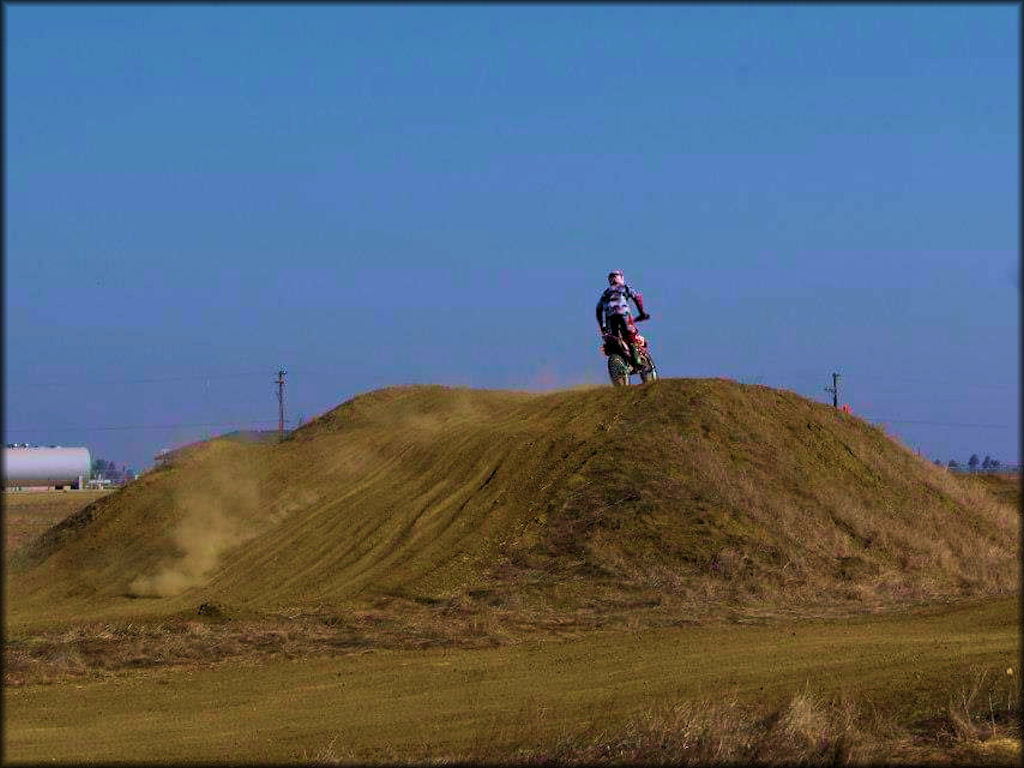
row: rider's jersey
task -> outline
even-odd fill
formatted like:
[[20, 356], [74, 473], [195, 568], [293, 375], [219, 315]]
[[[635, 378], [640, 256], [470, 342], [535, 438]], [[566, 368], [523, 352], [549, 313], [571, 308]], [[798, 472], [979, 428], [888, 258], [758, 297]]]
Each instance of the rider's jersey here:
[[629, 298], [636, 301], [635, 292], [626, 283], [610, 286], [604, 291], [599, 299], [596, 310], [599, 323], [604, 324], [602, 321], [605, 316], [609, 318], [614, 315], [627, 315], [631, 313], [628, 303]]

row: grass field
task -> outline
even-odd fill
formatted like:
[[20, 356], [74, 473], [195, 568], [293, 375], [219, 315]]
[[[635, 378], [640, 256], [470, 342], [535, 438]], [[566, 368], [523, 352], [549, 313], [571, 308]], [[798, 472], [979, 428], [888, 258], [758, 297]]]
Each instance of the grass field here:
[[980, 486], [1002, 502], [1020, 507], [1021, 499], [1021, 493], [1022, 479], [1020, 474], [1012, 473], [982, 473], [978, 474], [965, 475], [960, 479], [966, 484]]
[[[1004, 599], [960, 608], [840, 621], [812, 620], [589, 634], [571, 640], [472, 650], [374, 651], [187, 669], [133, 671], [57, 684], [5, 688], [5, 758], [12, 761], [188, 761], [283, 762], [319, 758], [355, 761], [566, 759], [614, 759], [615, 752], [640, 759], [657, 757], [659, 750], [680, 759], [687, 748], [732, 759], [757, 757], [741, 747], [768, 735], [777, 742], [766, 758], [842, 756], [871, 761], [883, 757], [914, 762], [972, 756], [1008, 764], [1019, 759], [1019, 742], [1005, 742], [1018, 702], [1019, 614], [1016, 601]], [[763, 733], [771, 728], [760, 721], [791, 708], [795, 701], [802, 719], [787, 733]], [[657, 724], [683, 716], [692, 732]], [[969, 706], [963, 703], [976, 685], [979, 689]]]
[[[959, 478], [916, 457], [875, 427], [789, 393], [721, 381], [666, 380], [649, 387], [532, 394], [412, 387], [371, 392], [325, 414], [279, 445], [217, 440], [190, 448], [167, 466], [104, 498], [6, 494], [4, 755], [14, 761], [503, 762], [966, 762], [1019, 763], [1019, 480], [995, 476]], [[58, 524], [40, 533], [31, 504], [49, 504]], [[52, 507], [74, 497], [80, 509]]]

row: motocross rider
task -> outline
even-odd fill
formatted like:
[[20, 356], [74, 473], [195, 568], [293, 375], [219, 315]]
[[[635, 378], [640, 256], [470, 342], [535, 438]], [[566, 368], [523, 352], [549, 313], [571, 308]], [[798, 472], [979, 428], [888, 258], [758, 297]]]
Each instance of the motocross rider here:
[[609, 287], [602, 292], [596, 307], [596, 316], [602, 338], [609, 334], [614, 336], [620, 334], [628, 346], [634, 367], [639, 369], [641, 365], [635, 340], [638, 333], [631, 315], [627, 299], [633, 299], [639, 312], [637, 320], [647, 320], [650, 316], [644, 310], [642, 293], [634, 290], [625, 282], [622, 270], [614, 270], [608, 274]]

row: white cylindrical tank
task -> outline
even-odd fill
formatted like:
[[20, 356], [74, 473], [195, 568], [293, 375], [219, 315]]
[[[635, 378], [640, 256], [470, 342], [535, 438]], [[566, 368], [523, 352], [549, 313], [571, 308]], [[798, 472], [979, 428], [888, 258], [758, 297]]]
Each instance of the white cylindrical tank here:
[[74, 486], [89, 478], [91, 473], [91, 455], [86, 447], [9, 447], [4, 449], [3, 462], [4, 487], [61, 486]]

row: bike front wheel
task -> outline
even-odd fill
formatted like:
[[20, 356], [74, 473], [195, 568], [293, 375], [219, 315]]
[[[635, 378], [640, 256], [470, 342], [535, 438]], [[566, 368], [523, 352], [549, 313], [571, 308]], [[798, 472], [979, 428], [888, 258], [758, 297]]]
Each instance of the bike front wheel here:
[[652, 357], [648, 354], [644, 354], [642, 361], [643, 365], [640, 371], [641, 382], [646, 383], [654, 381], [658, 379], [658, 373]]
[[613, 354], [608, 357], [607, 365], [609, 376], [614, 386], [629, 386], [630, 365], [624, 358], [617, 354]]

